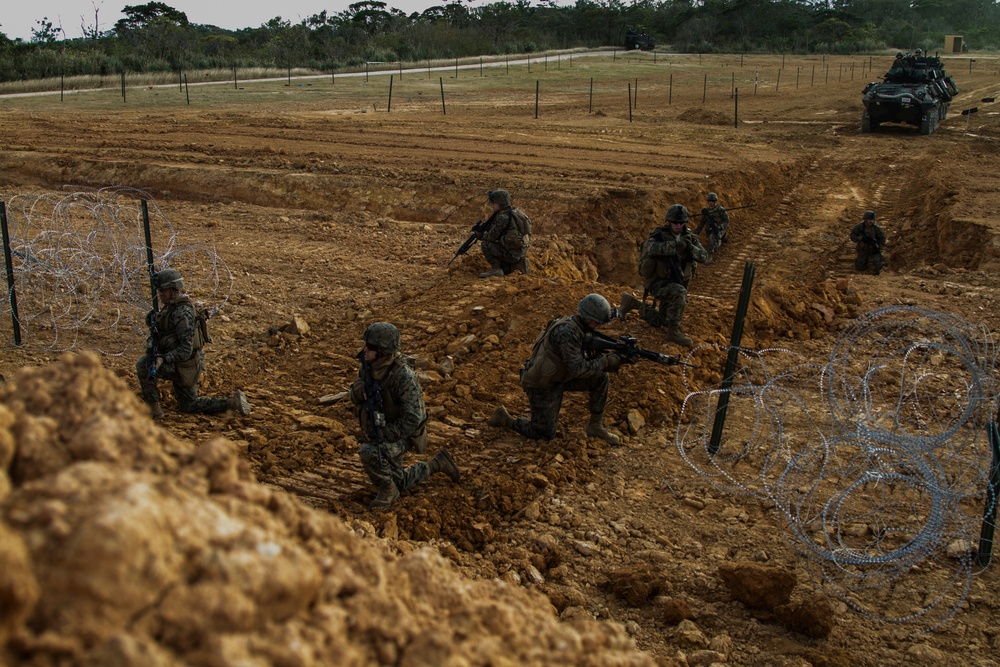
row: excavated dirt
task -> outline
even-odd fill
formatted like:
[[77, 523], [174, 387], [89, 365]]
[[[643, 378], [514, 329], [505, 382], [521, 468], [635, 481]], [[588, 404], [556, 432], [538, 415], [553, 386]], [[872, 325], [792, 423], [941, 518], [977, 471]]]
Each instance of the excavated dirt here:
[[[772, 506], [718, 492], [684, 463], [672, 443], [684, 396], [720, 382], [723, 357], [706, 349], [690, 359], [696, 370], [637, 363], [613, 376], [608, 417], [625, 441], [618, 449], [584, 438], [585, 402], [568, 397], [555, 440], [535, 443], [485, 425], [495, 406], [527, 410], [516, 374], [540, 328], [595, 290], [615, 302], [635, 286], [638, 245], [672, 202], [698, 210], [711, 189], [732, 212], [731, 240], [696, 277], [683, 327], [698, 343], [728, 344], [744, 263], [756, 264], [756, 284], [742, 344], [754, 348], [784, 347], [821, 361], [850, 319], [880, 305], [907, 304], [953, 313], [999, 330], [1000, 258], [999, 118], [978, 101], [1000, 90], [996, 74], [980, 59], [975, 73], [953, 72], [960, 91], [949, 117], [931, 137], [901, 126], [873, 135], [860, 134], [860, 82], [767, 92], [741, 98], [741, 123], [734, 129], [728, 96], [707, 108], [699, 94], [668, 93], [666, 75], [646, 76], [634, 116], [560, 99], [534, 118], [532, 104], [502, 77], [442, 113], [412, 104], [373, 114], [349, 96], [292, 95], [229, 102], [223, 109], [146, 103], [137, 91], [126, 106], [92, 107], [0, 100], [0, 192], [6, 196], [122, 184], [149, 191], [179, 233], [210, 241], [235, 275], [234, 293], [213, 327], [202, 393], [220, 395], [240, 386], [255, 405], [250, 418], [181, 416], [167, 400], [168, 421], [153, 425], [135, 399], [134, 359], [7, 349], [0, 358], [0, 471], [0, 663], [19, 664], [709, 665], [994, 665], [989, 652], [1000, 647], [994, 569], [977, 576], [957, 616], [933, 634], [876, 622], [827, 597], [782, 536]], [[464, 472], [457, 486], [438, 475], [379, 514], [366, 509], [374, 493], [356, 457], [358, 430], [344, 401], [321, 404], [319, 398], [344, 391], [354, 376], [362, 331], [375, 319], [399, 326], [405, 351], [417, 358], [430, 415], [431, 449], [446, 444]], [[535, 223], [531, 275], [479, 280], [486, 265], [477, 249], [446, 267], [473, 222], [486, 214], [485, 191], [504, 186]], [[870, 207], [887, 233], [887, 267], [879, 277], [856, 274], [848, 232]], [[643, 347], [683, 355], [654, 329], [630, 319], [607, 330], [636, 335]], [[310, 326], [304, 335], [282, 330], [296, 315]]]

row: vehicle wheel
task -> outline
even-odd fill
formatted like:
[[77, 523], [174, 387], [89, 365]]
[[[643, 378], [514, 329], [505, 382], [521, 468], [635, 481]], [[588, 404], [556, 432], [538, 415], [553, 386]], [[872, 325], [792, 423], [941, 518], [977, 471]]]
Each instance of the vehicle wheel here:
[[872, 130], [872, 126], [871, 119], [868, 113], [864, 112], [862, 115], [861, 126], [861, 133], [870, 133]]
[[932, 133], [934, 128], [933, 129], [932, 117], [930, 113], [925, 113], [922, 117], [920, 125], [920, 135], [928, 135]]

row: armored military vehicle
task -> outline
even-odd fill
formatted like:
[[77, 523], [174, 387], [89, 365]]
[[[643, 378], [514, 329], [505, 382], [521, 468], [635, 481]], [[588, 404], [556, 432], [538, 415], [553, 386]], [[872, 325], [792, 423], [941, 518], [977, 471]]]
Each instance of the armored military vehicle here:
[[868, 133], [877, 129], [882, 123], [891, 122], [905, 123], [918, 127], [921, 134], [928, 135], [934, 132], [940, 120], [946, 117], [949, 104], [958, 91], [950, 76], [946, 75], [940, 59], [933, 57], [919, 57], [908, 56], [897, 59], [893, 67], [885, 74], [882, 82], [870, 82], [863, 90], [863, 110], [861, 124], [861, 133]]
[[655, 41], [653, 37], [646, 32], [636, 29], [629, 28], [626, 32], [625, 37], [625, 46], [626, 50], [644, 50], [648, 51], [655, 49]]

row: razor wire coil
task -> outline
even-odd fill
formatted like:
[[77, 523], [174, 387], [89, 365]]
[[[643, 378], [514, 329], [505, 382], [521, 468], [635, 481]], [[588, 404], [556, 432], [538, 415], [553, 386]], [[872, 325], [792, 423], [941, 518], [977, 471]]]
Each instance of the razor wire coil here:
[[[806, 562], [817, 579], [855, 611], [892, 623], [916, 623], [928, 631], [951, 619], [964, 601], [976, 571], [974, 553], [980, 531], [991, 460], [987, 427], [995, 418], [997, 406], [996, 345], [985, 325], [969, 323], [955, 316], [909, 306], [891, 306], [866, 313], [840, 334], [823, 366], [785, 350], [740, 351], [738, 368], [729, 389], [693, 389], [684, 401], [675, 440], [680, 455], [693, 470], [722, 492], [747, 494], [774, 502], [787, 541]], [[708, 446], [720, 394], [730, 393], [727, 420], [744, 441], [727, 441], [714, 456]], [[729, 349], [712, 346], [721, 359]]]
[[[203, 242], [181, 237], [149, 194], [136, 188], [118, 186], [66, 194], [15, 195], [5, 199], [15, 293], [17, 298], [17, 323], [22, 333], [22, 346], [57, 352], [76, 349], [85, 333], [88, 348], [116, 357], [136, 347], [148, 334], [145, 314], [153, 308], [141, 201], [146, 200], [154, 252], [154, 272], [170, 267], [182, 269], [188, 293], [205, 302], [213, 315], [228, 301], [233, 282], [231, 272], [215, 250]], [[5, 288], [2, 300], [4, 318], [0, 318], [0, 333], [11, 327], [11, 291]], [[5, 336], [8, 346], [13, 337]]]

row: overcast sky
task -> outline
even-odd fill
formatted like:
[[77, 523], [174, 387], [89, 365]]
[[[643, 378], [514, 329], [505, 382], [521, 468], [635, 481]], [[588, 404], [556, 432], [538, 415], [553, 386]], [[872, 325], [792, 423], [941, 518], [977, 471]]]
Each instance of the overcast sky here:
[[[56, 28], [61, 26], [68, 38], [82, 37], [81, 23], [91, 27], [94, 23], [95, 5], [99, 11], [98, 18], [101, 30], [111, 29], [122, 16], [121, 8], [146, 4], [150, 0], [0, 0], [0, 31], [12, 39], [19, 37], [30, 41], [32, 28], [37, 28], [37, 21], [46, 16]], [[329, 16], [343, 11], [357, 0], [160, 0], [169, 6], [184, 12], [191, 23], [215, 25], [227, 29], [258, 27], [276, 16], [295, 23], [326, 10]], [[393, 7], [408, 14], [446, 3], [442, 0], [384, 0], [389, 8]], [[481, 6], [485, 1], [476, 1], [473, 6]]]

